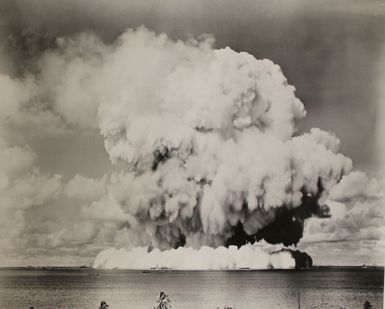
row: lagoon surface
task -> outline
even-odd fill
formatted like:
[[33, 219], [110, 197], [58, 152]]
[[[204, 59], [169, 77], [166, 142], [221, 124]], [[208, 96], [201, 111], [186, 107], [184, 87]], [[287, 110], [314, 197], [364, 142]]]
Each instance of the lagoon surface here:
[[180, 271], [150, 272], [117, 270], [61, 269], [0, 269], [0, 308], [13, 309], [28, 309], [33, 305], [35, 309], [46, 308], [72, 308], [97, 309], [101, 300], [107, 301], [111, 309], [138, 308], [152, 309], [161, 289], [169, 295], [172, 302], [172, 309], [215, 309], [233, 305], [236, 309], [261, 308], [298, 308], [298, 292], [300, 292], [301, 308], [363, 308], [363, 304], [367, 299], [376, 309], [383, 308], [384, 269], [334, 268], [326, 269], [298, 270], [237, 271]]

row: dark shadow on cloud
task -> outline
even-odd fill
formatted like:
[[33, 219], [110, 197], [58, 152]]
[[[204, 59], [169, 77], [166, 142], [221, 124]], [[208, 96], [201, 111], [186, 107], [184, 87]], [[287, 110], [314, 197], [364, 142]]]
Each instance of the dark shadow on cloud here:
[[227, 240], [226, 244], [227, 246], [234, 245], [240, 247], [245, 244], [257, 242], [263, 239], [269, 243], [274, 244], [279, 244], [281, 243], [286, 246], [297, 245], [303, 235], [304, 229], [304, 224], [305, 220], [313, 216], [321, 218], [326, 218], [330, 217], [329, 208], [325, 205], [320, 205], [319, 202], [320, 197], [323, 191], [322, 181], [319, 178], [318, 185], [318, 193], [313, 195], [306, 193], [305, 189], [302, 190], [303, 197], [300, 206], [293, 208], [289, 208], [286, 206], [276, 208], [274, 221], [268, 224], [261, 229], [254, 235], [249, 235], [245, 230], [242, 223], [240, 222], [233, 228], [231, 237]]

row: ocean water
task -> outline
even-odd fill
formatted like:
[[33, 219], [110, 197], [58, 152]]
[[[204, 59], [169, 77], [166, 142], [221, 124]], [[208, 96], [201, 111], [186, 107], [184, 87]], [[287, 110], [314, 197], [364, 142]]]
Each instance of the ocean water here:
[[29, 309], [32, 305], [35, 309], [46, 308], [83, 308], [97, 309], [102, 299], [108, 302], [110, 309], [139, 308], [152, 309], [161, 289], [168, 294], [172, 302], [172, 308], [197, 309], [222, 308], [226, 305], [237, 309], [258, 308], [298, 308], [298, 292], [300, 297], [301, 308], [362, 308], [367, 299], [376, 309], [383, 308], [384, 271], [380, 269], [347, 269], [247, 271], [173, 271], [144, 273], [140, 271], [106, 270], [46, 270], [24, 269], [0, 269], [0, 309]]

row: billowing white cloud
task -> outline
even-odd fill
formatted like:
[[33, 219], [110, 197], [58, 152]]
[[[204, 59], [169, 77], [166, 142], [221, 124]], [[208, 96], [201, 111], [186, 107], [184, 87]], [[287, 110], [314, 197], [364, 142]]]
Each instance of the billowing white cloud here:
[[[303, 105], [295, 95], [295, 88], [288, 83], [279, 66], [266, 59], [258, 60], [249, 54], [236, 52], [229, 48], [213, 49], [213, 38], [207, 36], [185, 42], [171, 40], [165, 34], [158, 35], [144, 28], [127, 31], [111, 44], [107, 44], [93, 35], [85, 34], [57, 40], [57, 49], [46, 51], [36, 64], [39, 73], [20, 80], [4, 76], [0, 78], [0, 86], [8, 91], [0, 109], [6, 111], [0, 122], [7, 130], [20, 126], [44, 124], [49, 128], [70, 127], [83, 130], [98, 130], [104, 139], [106, 151], [118, 170], [101, 179], [93, 179], [78, 175], [69, 180], [62, 190], [62, 177], [43, 174], [33, 167], [33, 154], [26, 148], [3, 146], [0, 163], [0, 188], [4, 193], [0, 198], [3, 208], [17, 212], [21, 227], [24, 219], [23, 211], [48, 204], [60, 195], [73, 207], [80, 222], [73, 223], [71, 215], [63, 211], [60, 227], [51, 227], [50, 236], [36, 242], [41, 246], [57, 247], [84, 244], [153, 247], [168, 249], [182, 245], [197, 248], [207, 245], [214, 247], [260, 239], [273, 243], [296, 244], [302, 236], [304, 220], [312, 216], [324, 216], [322, 206], [330, 202], [332, 219], [311, 219], [306, 226], [304, 241], [333, 241], [356, 237], [380, 239], [379, 206], [366, 204], [367, 200], [378, 201], [378, 183], [359, 172], [352, 172], [352, 161], [339, 152], [339, 139], [331, 134], [316, 128], [303, 135], [297, 135], [297, 124], [307, 115]], [[19, 164], [2, 164], [11, 157], [18, 158]], [[370, 219], [356, 222], [361, 217]]]
[[[204, 244], [224, 244], [233, 233], [232, 229], [240, 222], [248, 235], [253, 235], [275, 220], [278, 208], [294, 209], [303, 204], [304, 192], [310, 197], [326, 192], [339, 181], [340, 177], [351, 170], [351, 160], [338, 153], [339, 139], [317, 128], [301, 136], [293, 137], [298, 121], [305, 116], [304, 106], [295, 96], [293, 86], [289, 86], [279, 67], [268, 60], [258, 60], [246, 53], [238, 53], [228, 48], [217, 50], [212, 48], [213, 41], [211, 37], [185, 42], [171, 40], [164, 35], [158, 35], [143, 28], [136, 30], [127, 30], [113, 45], [107, 45], [93, 36], [85, 35], [59, 41], [60, 49], [45, 54], [40, 62], [41, 72], [37, 77], [40, 96], [51, 96], [53, 107], [67, 122], [88, 129], [98, 127], [105, 140], [106, 149], [112, 161], [123, 164], [125, 169], [113, 176], [107, 197], [86, 206], [86, 212], [101, 213], [104, 205], [107, 212], [116, 213], [117, 205], [125, 215], [131, 231], [139, 236], [140, 242], [151, 240], [148, 244], [163, 248], [172, 247], [183, 241], [196, 246]], [[315, 211], [309, 202], [309, 216]], [[299, 239], [292, 239], [287, 243], [295, 243]]]
[[[373, 179], [370, 180], [364, 173], [358, 172], [352, 172], [346, 176], [332, 189], [328, 201], [326, 202], [329, 206], [332, 214], [331, 218], [324, 219], [312, 218], [307, 221], [305, 225], [304, 237], [301, 241], [302, 245], [306, 246], [313, 243], [337, 243], [341, 250], [346, 250], [347, 253], [352, 251], [356, 254], [366, 255], [370, 259], [381, 265], [384, 257], [383, 244], [385, 237], [385, 208], [384, 191], [380, 181]], [[357, 261], [352, 260], [351, 263], [357, 263]]]
[[23, 233], [28, 223], [26, 216], [26, 212], [34, 208], [43, 206], [57, 199], [61, 191], [61, 177], [58, 175], [47, 175], [40, 172], [34, 165], [35, 154], [29, 148], [25, 147], [11, 146], [0, 136], [0, 241], [0, 260], [3, 260], [3, 256], [11, 255], [21, 247], [25, 246], [23, 238]]
[[40, 206], [57, 197], [61, 189], [61, 179], [60, 175], [48, 176], [41, 173], [33, 166], [35, 156], [31, 150], [27, 148], [23, 148], [16, 146], [8, 146], [0, 136], [0, 205], [2, 209], [18, 209], [23, 210], [36, 206]]
[[[164, 249], [184, 244], [195, 247], [226, 244], [236, 232], [235, 227], [240, 224], [245, 235], [254, 236], [277, 219], [282, 209], [293, 212], [294, 224], [302, 225], [304, 218], [319, 214], [318, 203], [323, 204], [331, 192], [336, 197], [334, 203], [342, 200], [340, 191], [345, 192], [345, 183], [354, 181], [370, 182], [358, 173], [345, 176], [353, 169], [351, 160], [339, 153], [339, 139], [317, 128], [306, 134], [295, 136], [297, 124], [306, 114], [303, 104], [296, 98], [294, 86], [289, 86], [279, 67], [268, 60], [258, 60], [246, 53], [238, 53], [228, 48], [217, 50], [213, 48], [213, 39], [208, 36], [186, 42], [172, 41], [164, 35], [158, 35], [143, 28], [136, 30], [128, 30], [110, 45], [89, 34], [58, 40], [58, 49], [46, 52], [39, 62], [40, 73], [35, 76], [36, 97], [48, 97], [53, 110], [68, 124], [84, 129], [98, 129], [105, 140], [105, 147], [112, 162], [120, 164], [121, 171], [113, 173], [109, 181], [87, 179], [78, 175], [66, 185], [65, 194], [68, 198], [85, 200], [79, 214], [87, 220], [116, 224], [117, 233], [133, 245], [158, 247]], [[288, 230], [287, 239], [280, 238], [280, 231], [269, 240], [273, 242], [296, 243], [303, 233], [292, 235]], [[341, 205], [336, 213], [341, 217], [344, 210]]]
[[85, 177], [77, 174], [73, 178], [69, 180], [64, 189], [64, 193], [67, 197], [83, 200], [88, 200], [93, 201], [98, 199], [105, 195], [106, 185], [106, 177], [99, 180]]
[[331, 190], [330, 195], [330, 200], [332, 200], [347, 203], [357, 200], [364, 200], [379, 199], [383, 194], [383, 188], [379, 182], [374, 178], [370, 179], [364, 172], [355, 171], [342, 177], [341, 181]]
[[79, 244], [83, 245], [88, 243], [94, 240], [98, 233], [98, 229], [96, 225], [91, 222], [84, 221], [80, 222], [69, 224], [65, 227], [56, 231], [48, 236], [47, 241], [48, 239], [48, 245], [54, 247], [62, 246], [65, 247], [71, 246]]
[[39, 88], [33, 76], [29, 76], [23, 79], [14, 79], [7, 75], [0, 74], [0, 92], [2, 95], [0, 102], [0, 128], [2, 131], [2, 136], [14, 136], [16, 131], [22, 130], [24, 135], [39, 135], [56, 134], [64, 131], [64, 127], [59, 116], [52, 111], [50, 104], [44, 97], [39, 96]]

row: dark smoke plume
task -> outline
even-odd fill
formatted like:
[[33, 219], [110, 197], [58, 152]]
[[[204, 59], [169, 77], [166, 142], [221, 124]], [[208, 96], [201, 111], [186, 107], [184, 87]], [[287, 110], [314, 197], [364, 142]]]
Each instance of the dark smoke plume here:
[[227, 240], [226, 245], [235, 245], [239, 247], [247, 243], [252, 243], [257, 242], [263, 239], [269, 243], [274, 244], [279, 244], [281, 243], [286, 246], [295, 245], [299, 242], [303, 235], [304, 225], [305, 220], [311, 217], [325, 218], [330, 217], [328, 206], [319, 204], [319, 200], [320, 196], [323, 191], [321, 179], [318, 180], [318, 193], [314, 195], [303, 193], [301, 204], [298, 208], [290, 209], [284, 206], [278, 207], [275, 211], [275, 217], [274, 221], [268, 224], [256, 233], [257, 234], [250, 235], [246, 233], [241, 222], [238, 223], [232, 230], [232, 236]]

